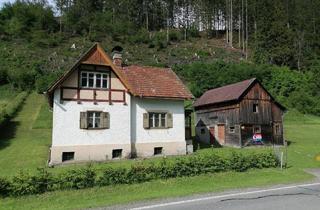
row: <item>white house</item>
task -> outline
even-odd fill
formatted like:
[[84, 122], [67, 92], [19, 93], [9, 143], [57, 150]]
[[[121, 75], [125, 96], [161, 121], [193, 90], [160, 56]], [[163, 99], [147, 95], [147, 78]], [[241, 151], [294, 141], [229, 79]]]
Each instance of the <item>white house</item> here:
[[121, 55], [115, 51], [112, 60], [99, 44], [95, 44], [82, 56], [74, 66], [61, 77], [48, 89], [47, 94], [50, 104], [53, 108], [53, 121], [52, 142], [49, 165], [67, 162], [92, 161], [100, 161], [117, 158], [140, 157], [146, 157], [156, 155], [179, 155], [186, 154], [184, 100], [194, 98], [190, 92], [172, 70], [168, 68], [144, 67], [135, 65], [129, 66], [122, 66]]

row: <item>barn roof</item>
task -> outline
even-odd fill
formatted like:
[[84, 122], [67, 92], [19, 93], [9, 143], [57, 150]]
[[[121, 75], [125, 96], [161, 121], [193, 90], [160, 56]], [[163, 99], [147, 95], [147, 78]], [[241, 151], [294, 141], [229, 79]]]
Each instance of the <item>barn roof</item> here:
[[271, 95], [261, 84], [256, 78], [252, 78], [252, 79], [245, 80], [240, 82], [228, 85], [218, 88], [213, 89], [206, 91], [198, 100], [197, 99], [193, 105], [195, 107], [199, 107], [209, 105], [219, 104], [229, 102], [235, 101], [239, 101], [247, 92], [254, 84], [259, 83], [264, 90], [269, 94], [271, 98], [281, 109], [285, 110], [285, 107], [284, 107], [280, 104], [274, 100], [274, 99]]
[[206, 91], [194, 104], [194, 107], [202, 106], [207, 105], [225, 102], [231, 101], [238, 100], [241, 96], [250, 86], [257, 79], [253, 78], [251, 79], [232, 84], [217, 88]]

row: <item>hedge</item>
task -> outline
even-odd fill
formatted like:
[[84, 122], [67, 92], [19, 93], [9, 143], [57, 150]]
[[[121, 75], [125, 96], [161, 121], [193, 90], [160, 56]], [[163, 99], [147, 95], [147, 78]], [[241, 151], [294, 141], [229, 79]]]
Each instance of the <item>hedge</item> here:
[[9, 103], [2, 107], [0, 107], [0, 126], [2, 125], [13, 117], [16, 113], [28, 95], [28, 93], [26, 92], [21, 92]]
[[152, 163], [143, 162], [134, 164], [130, 167], [120, 167], [116, 168], [108, 167], [101, 171], [92, 167], [91, 165], [78, 169], [74, 169], [58, 174], [53, 175], [46, 169], [38, 169], [38, 172], [32, 175], [21, 171], [11, 179], [0, 177], [0, 196], [18, 196], [36, 194], [57, 190], [76, 189], [90, 188], [96, 186], [104, 186], [120, 184], [128, 184], [139, 183], [159, 179], [165, 179], [179, 177], [194, 176], [206, 173], [212, 173], [230, 171], [235, 171], [242, 172], [252, 168], [270, 168], [279, 166], [279, 162], [276, 157], [272, 152], [253, 153], [245, 154], [235, 152], [230, 155], [225, 157], [214, 153], [214, 151], [209, 153], [196, 153], [192, 155], [169, 159], [163, 158], [160, 162]]

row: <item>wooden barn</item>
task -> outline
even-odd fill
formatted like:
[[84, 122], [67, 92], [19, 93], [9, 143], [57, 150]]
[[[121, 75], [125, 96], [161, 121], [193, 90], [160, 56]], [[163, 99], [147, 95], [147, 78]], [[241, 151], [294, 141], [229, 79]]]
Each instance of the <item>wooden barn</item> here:
[[248, 80], [206, 91], [193, 105], [195, 110], [196, 134], [198, 140], [206, 143], [242, 147], [253, 145], [265, 145], [276, 144], [281, 145], [284, 143], [283, 136], [283, 115], [285, 108], [275, 100], [256, 78]]

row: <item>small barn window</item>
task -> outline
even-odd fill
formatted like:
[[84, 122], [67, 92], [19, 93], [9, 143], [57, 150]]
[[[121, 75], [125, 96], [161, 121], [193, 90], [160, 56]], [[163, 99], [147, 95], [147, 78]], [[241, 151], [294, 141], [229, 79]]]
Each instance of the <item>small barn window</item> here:
[[74, 156], [75, 152], [63, 152], [62, 155], [62, 162], [72, 160], [74, 160]]
[[277, 124], [275, 126], [275, 134], [277, 135], [281, 134], [281, 131], [280, 126], [281, 125]]
[[235, 126], [230, 126], [229, 129], [229, 133], [235, 133]]
[[121, 158], [122, 156], [122, 149], [116, 149], [112, 150], [112, 156], [113, 160], [115, 158]]
[[162, 149], [164, 148], [160, 147], [155, 147], [154, 150], [154, 155], [161, 155], [162, 153]]
[[253, 113], [258, 113], [259, 112], [259, 108], [258, 104], [253, 104]]
[[255, 125], [257, 126], [253, 126], [253, 132], [256, 133], [261, 133], [261, 126], [259, 125]]
[[205, 128], [201, 128], [200, 132], [201, 134], [205, 134], [206, 132], [205, 133]]

